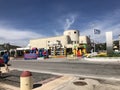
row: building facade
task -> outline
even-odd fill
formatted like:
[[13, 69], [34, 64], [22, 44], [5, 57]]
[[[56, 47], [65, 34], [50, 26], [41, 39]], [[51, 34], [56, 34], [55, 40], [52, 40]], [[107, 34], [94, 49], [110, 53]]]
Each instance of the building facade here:
[[90, 43], [90, 38], [87, 36], [80, 36], [80, 32], [77, 30], [66, 30], [63, 32], [63, 36], [57, 36], [53, 37], [45, 38], [34, 39], [30, 40], [30, 45], [32, 49], [34, 47], [39, 48], [43, 48], [48, 49], [52, 47], [65, 48], [72, 48], [73, 49], [77, 47], [80, 48], [84, 48], [88, 51], [86, 52], [89, 52], [91, 46], [90, 45], [91, 41]]

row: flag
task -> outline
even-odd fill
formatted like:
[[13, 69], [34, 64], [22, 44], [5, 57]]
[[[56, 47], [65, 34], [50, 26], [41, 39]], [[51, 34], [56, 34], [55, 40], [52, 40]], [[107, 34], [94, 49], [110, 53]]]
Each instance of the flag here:
[[94, 34], [100, 34], [100, 30], [98, 29], [94, 29]]

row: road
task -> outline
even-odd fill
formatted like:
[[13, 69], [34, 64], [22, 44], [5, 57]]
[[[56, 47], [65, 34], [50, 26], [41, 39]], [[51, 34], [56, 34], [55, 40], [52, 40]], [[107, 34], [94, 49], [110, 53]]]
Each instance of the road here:
[[11, 65], [10, 67], [15, 69], [22, 70], [28, 70], [38, 72], [54, 73], [61, 74], [69, 74], [81, 76], [93, 76], [98, 77], [115, 78], [119, 78], [120, 80], [120, 63], [105, 63], [103, 62], [99, 63], [97, 62], [93, 63], [81, 60], [71, 60], [71, 61], [63, 59], [64, 60], [57, 60], [53, 59], [55, 60], [49, 59], [51, 60], [47, 59], [49, 60], [12, 60], [10, 61]]

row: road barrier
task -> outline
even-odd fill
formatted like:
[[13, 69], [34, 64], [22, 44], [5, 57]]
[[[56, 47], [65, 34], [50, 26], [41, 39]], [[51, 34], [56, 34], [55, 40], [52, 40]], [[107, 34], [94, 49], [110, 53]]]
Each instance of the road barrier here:
[[32, 90], [33, 86], [33, 83], [32, 76], [31, 72], [27, 71], [23, 71], [20, 77], [20, 90]]

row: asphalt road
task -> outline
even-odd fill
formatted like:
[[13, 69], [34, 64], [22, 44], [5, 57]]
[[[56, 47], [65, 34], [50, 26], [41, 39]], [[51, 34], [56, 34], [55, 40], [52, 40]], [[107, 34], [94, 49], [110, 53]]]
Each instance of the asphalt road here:
[[93, 63], [82, 60], [67, 60], [63, 59], [63, 60], [58, 59], [60, 60], [54, 59], [55, 60], [49, 59], [47, 60], [12, 60], [10, 61], [11, 65], [10, 67], [15, 69], [22, 70], [26, 70], [38, 72], [50, 73], [65, 74], [69, 74], [81, 76], [91, 76], [100, 77], [113, 78], [120, 79], [120, 63], [105, 63], [103, 62], [99, 63], [97, 62]]

